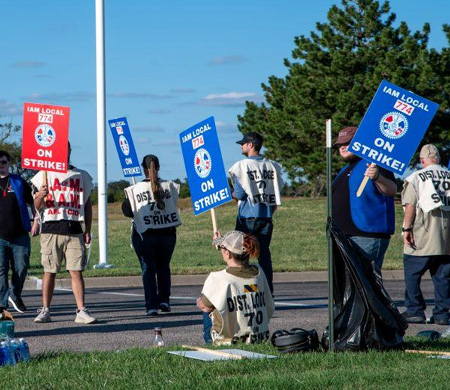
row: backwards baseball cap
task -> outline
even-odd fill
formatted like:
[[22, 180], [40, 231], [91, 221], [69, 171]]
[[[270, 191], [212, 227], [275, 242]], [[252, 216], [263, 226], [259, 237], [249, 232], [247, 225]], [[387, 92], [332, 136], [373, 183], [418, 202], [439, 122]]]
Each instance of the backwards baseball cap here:
[[237, 231], [231, 231], [227, 233], [222, 237], [218, 237], [213, 240], [213, 245], [220, 249], [221, 247], [227, 249], [232, 253], [236, 255], [243, 255], [245, 251], [244, 250], [244, 233]]
[[436, 146], [432, 144], [427, 144], [423, 146], [420, 152], [420, 158], [428, 158], [435, 157], [440, 158], [439, 152]]
[[151, 162], [154, 162], [155, 166], [155, 168], [157, 171], [160, 167], [159, 160], [157, 156], [151, 154], [144, 156], [144, 157], [141, 164], [142, 167], [147, 169], [150, 168]]
[[262, 146], [263, 142], [263, 139], [261, 135], [255, 132], [249, 132], [244, 135], [242, 140], [235, 142], [238, 144], [243, 145], [250, 142]]
[[350, 142], [355, 134], [357, 129], [357, 127], [345, 127], [339, 132], [337, 140], [335, 141], [334, 145], [340, 145], [345, 144]]

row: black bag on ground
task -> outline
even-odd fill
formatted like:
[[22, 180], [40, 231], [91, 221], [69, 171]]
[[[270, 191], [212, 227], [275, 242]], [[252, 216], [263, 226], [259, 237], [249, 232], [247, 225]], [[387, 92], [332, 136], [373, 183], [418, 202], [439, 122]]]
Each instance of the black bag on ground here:
[[273, 333], [271, 337], [271, 343], [280, 353], [301, 352], [313, 351], [317, 350], [319, 346], [319, 342], [317, 333], [315, 329], [309, 331], [299, 328], [294, 328], [289, 331], [285, 330], [278, 330]]
[[[408, 326], [407, 322], [399, 312], [383, 286], [381, 275], [374, 271], [370, 258], [355, 244], [349, 240], [333, 222], [329, 220], [327, 228], [333, 242], [334, 278], [333, 290], [334, 294], [334, 347], [336, 351], [351, 350], [366, 350], [370, 348], [384, 350], [402, 348], [404, 343], [403, 337]], [[322, 338], [322, 345], [326, 345], [328, 340]]]

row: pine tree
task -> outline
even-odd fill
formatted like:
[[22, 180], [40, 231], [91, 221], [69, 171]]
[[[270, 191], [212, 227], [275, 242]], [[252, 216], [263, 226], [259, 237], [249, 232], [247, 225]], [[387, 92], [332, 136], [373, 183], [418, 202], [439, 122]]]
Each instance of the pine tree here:
[[[316, 23], [316, 31], [311, 32], [309, 37], [301, 36], [295, 38], [295, 47], [292, 53], [293, 60], [283, 60], [289, 74], [283, 78], [270, 76], [267, 84], [262, 84], [266, 102], [260, 105], [247, 101], [244, 114], [238, 117], [240, 132], [256, 131], [261, 133], [265, 140], [265, 155], [282, 163], [293, 183], [308, 183], [311, 197], [323, 194], [325, 189], [325, 119], [332, 118], [334, 136], [342, 128], [349, 125], [358, 126], [380, 82], [385, 79], [440, 104], [440, 108], [427, 133], [425, 140], [445, 149], [450, 147], [447, 134], [450, 127], [450, 49], [445, 47], [441, 52], [428, 48], [430, 25], [425, 23], [421, 31], [411, 32], [405, 22], [401, 22], [398, 27], [394, 26], [395, 14], [391, 13], [388, 1], [382, 4], [372, 0], [342, 0], [342, 7], [332, 6], [328, 13], [328, 23]], [[444, 30], [450, 43], [450, 27], [445, 24]], [[337, 170], [340, 164], [334, 164]]]

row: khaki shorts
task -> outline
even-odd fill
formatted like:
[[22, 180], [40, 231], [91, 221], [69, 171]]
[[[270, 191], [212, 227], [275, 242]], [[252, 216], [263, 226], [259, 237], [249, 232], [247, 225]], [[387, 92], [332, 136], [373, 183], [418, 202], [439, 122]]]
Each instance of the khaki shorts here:
[[60, 271], [63, 260], [66, 260], [66, 271], [84, 271], [86, 264], [86, 253], [85, 246], [82, 234], [63, 235], [43, 233], [40, 238], [41, 248], [41, 262], [44, 268], [44, 271], [50, 273], [56, 273]]

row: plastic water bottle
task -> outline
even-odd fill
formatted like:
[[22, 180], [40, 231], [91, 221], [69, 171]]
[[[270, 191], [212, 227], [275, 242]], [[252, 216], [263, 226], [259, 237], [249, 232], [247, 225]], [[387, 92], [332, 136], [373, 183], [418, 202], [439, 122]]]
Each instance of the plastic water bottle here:
[[0, 366], [7, 365], [12, 365], [14, 364], [11, 357], [10, 349], [9, 344], [5, 341], [0, 343]]
[[24, 360], [23, 359], [23, 358], [19, 341], [16, 339], [11, 339], [9, 345], [10, 343], [10, 350], [14, 360], [14, 364], [18, 363]]
[[20, 338], [19, 341], [19, 343], [23, 360], [23, 361], [28, 362], [30, 361], [30, 355], [29, 346], [27, 342], [22, 338]]
[[160, 327], [156, 327], [154, 328], [153, 347], [156, 348], [162, 347], [166, 344], [165, 343], [162, 336], [162, 330]]

